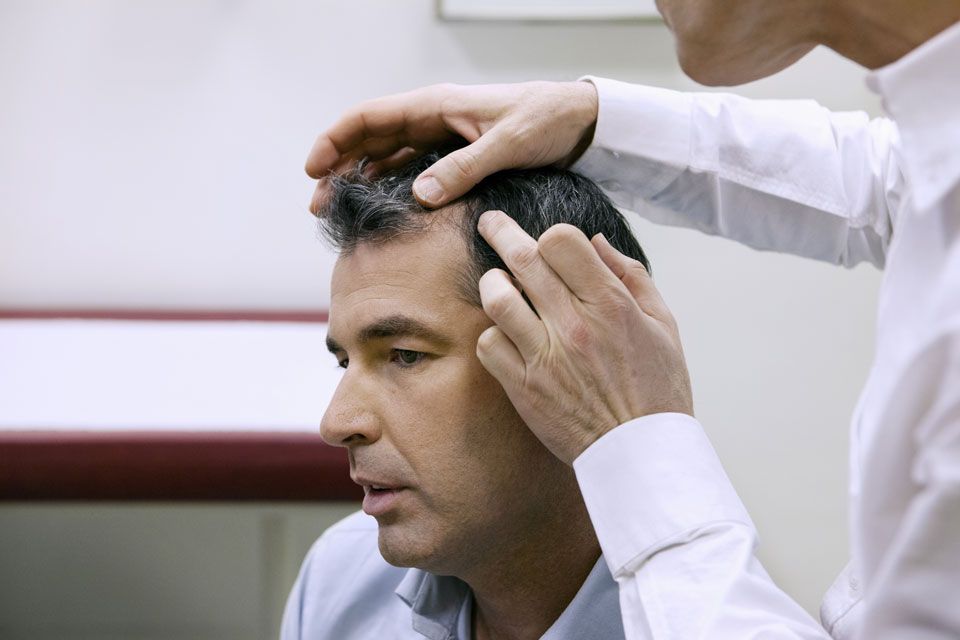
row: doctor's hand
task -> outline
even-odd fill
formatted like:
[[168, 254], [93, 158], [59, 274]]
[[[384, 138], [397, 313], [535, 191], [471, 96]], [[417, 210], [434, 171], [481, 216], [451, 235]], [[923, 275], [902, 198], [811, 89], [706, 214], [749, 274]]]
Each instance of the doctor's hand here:
[[594, 86], [587, 82], [531, 82], [521, 84], [466, 86], [448, 84], [432, 86], [364, 102], [350, 110], [316, 140], [306, 163], [306, 173], [319, 180], [311, 205], [311, 211], [317, 213], [328, 192], [325, 176], [350, 170], [363, 158], [370, 160], [369, 171], [378, 174], [402, 166], [422, 153], [462, 138], [470, 144], [447, 155], [422, 173], [414, 185], [414, 194], [425, 207], [440, 207], [462, 195], [487, 176], [500, 170], [572, 163], [590, 143], [597, 115], [598, 99]]
[[478, 230], [504, 261], [537, 311], [532, 310], [507, 272], [497, 269], [486, 272], [479, 282], [484, 311], [495, 323], [478, 338], [477, 355], [487, 370], [498, 379], [526, 424], [553, 454], [569, 464], [602, 435], [633, 418], [664, 412], [693, 413], [690, 383], [676, 323], [642, 264], [618, 252], [600, 234], [589, 241], [579, 229], [565, 224], [556, 225], [534, 240], [503, 212], [486, 212], [479, 220]]

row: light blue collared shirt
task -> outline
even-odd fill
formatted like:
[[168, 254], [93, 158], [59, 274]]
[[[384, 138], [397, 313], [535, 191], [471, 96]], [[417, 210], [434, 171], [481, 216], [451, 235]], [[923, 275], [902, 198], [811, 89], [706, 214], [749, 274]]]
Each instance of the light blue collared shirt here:
[[[380, 554], [377, 543], [377, 522], [359, 511], [328, 529], [309, 551], [287, 602], [281, 630], [281, 640], [422, 640], [470, 640], [472, 597], [469, 587], [456, 577], [435, 575], [418, 569], [397, 568], [387, 563]], [[622, 640], [624, 636], [620, 612], [618, 588], [601, 556], [570, 604], [543, 636], [541, 640]]]

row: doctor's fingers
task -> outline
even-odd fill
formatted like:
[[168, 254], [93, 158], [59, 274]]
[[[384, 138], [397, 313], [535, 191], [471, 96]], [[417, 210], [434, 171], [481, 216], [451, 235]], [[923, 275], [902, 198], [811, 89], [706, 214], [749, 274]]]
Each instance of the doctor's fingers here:
[[[411, 147], [404, 147], [389, 155], [373, 161], [373, 157], [368, 157], [370, 161], [364, 170], [367, 177], [372, 178], [402, 166], [420, 156], [423, 152]], [[330, 175], [317, 180], [308, 210], [315, 216], [321, 215], [322, 210], [328, 201], [331, 193]], [[342, 168], [338, 168], [334, 173], [340, 173], [353, 167], [342, 164]], [[351, 159], [347, 162], [356, 164], [355, 160]]]
[[543, 320], [560, 316], [570, 309], [573, 296], [568, 288], [552, 269], [540, 253], [537, 241], [530, 237], [512, 218], [500, 211], [487, 211], [479, 217], [478, 230], [488, 243], [502, 259], [522, 288]]
[[429, 111], [412, 110], [413, 104], [437, 102], [442, 91], [439, 87], [427, 87], [415, 91], [378, 98], [361, 103], [347, 111], [330, 127], [318, 136], [308, 156], [305, 168], [308, 175], [319, 179], [350, 161], [364, 156], [363, 145], [369, 140], [380, 139], [379, 145], [384, 145], [384, 141], [392, 141], [395, 151], [407, 145], [407, 140], [415, 139], [426, 131], [433, 134], [424, 136], [424, 141], [442, 139], [451, 135], [449, 131], [445, 131], [438, 115], [431, 116], [435, 122], [431, 125]]
[[515, 144], [509, 128], [501, 123], [485, 131], [468, 145], [447, 154], [425, 170], [416, 180], [413, 186], [414, 195], [422, 205], [435, 208], [442, 206], [464, 194], [489, 175], [508, 168], [520, 166], [516, 159]]
[[538, 240], [538, 248], [545, 261], [577, 299], [587, 304], [600, 305], [622, 302], [630, 298], [631, 294], [618, 274], [612, 271], [598, 253], [596, 248], [581, 230], [569, 224], [557, 224], [546, 230]]
[[522, 386], [522, 382], [526, 374], [526, 366], [523, 358], [511, 340], [506, 335], [500, 327], [494, 325], [482, 332], [478, 339], [476, 354], [481, 363], [490, 374], [495, 377], [509, 394], [509, 390]]
[[422, 155], [426, 151], [407, 146], [382, 159], [371, 160], [368, 169], [373, 176], [381, 175], [403, 166]]
[[627, 289], [644, 314], [666, 324], [676, 331], [676, 324], [672, 313], [667, 306], [648, 272], [642, 263], [621, 253], [601, 234], [597, 234], [590, 241], [600, 259]]
[[484, 311], [496, 324], [502, 332], [512, 343], [525, 362], [535, 362], [539, 356], [547, 347], [547, 334], [545, 326], [523, 298], [520, 291], [515, 287], [508, 274], [500, 269], [494, 269], [484, 273], [479, 282], [479, 290]]
[[529, 82], [528, 83], [468, 86], [445, 85], [449, 98], [440, 103], [444, 125], [471, 143], [467, 146], [451, 153], [424, 171], [414, 184], [414, 192], [421, 204], [431, 207], [442, 206], [462, 195], [487, 176], [504, 169], [538, 167], [556, 164], [567, 166], [573, 163], [592, 141], [598, 110], [597, 91], [591, 82]]
[[423, 205], [435, 208], [446, 204], [465, 193], [486, 176], [503, 169], [572, 163], [591, 141], [597, 116], [598, 100], [595, 88], [588, 82], [533, 82], [516, 84], [467, 86], [451, 84], [436, 85], [368, 101], [353, 108], [317, 139], [306, 163], [306, 172], [316, 179], [350, 165], [366, 155], [361, 148], [370, 138], [396, 139], [393, 148], [397, 152], [404, 146], [425, 150], [462, 139], [471, 144], [450, 154], [423, 172], [414, 185], [414, 193]]

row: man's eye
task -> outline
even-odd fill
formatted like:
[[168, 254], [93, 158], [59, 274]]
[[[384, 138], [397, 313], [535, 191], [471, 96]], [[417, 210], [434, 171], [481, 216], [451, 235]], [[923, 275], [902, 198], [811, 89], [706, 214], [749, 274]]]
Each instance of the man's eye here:
[[415, 365], [421, 361], [425, 354], [417, 351], [402, 349], [393, 349], [391, 360], [402, 366], [407, 367]]

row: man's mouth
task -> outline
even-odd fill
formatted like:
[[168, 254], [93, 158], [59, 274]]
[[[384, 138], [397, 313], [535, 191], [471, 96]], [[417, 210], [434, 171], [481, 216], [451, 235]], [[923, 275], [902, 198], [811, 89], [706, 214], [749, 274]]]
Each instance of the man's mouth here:
[[361, 486], [366, 494], [372, 491], [386, 491], [399, 490], [405, 487], [401, 484], [390, 479], [382, 478], [373, 478], [369, 476], [351, 474], [351, 478], [353, 482]]
[[355, 473], [350, 475], [354, 482], [362, 487], [364, 492], [363, 511], [369, 515], [374, 516], [383, 515], [394, 509], [405, 493], [407, 493], [409, 488], [392, 479], [373, 477], [359, 473]]
[[362, 506], [363, 511], [369, 515], [375, 516], [383, 515], [394, 509], [406, 490], [406, 487], [375, 485], [363, 485], [364, 493], [365, 494]]

